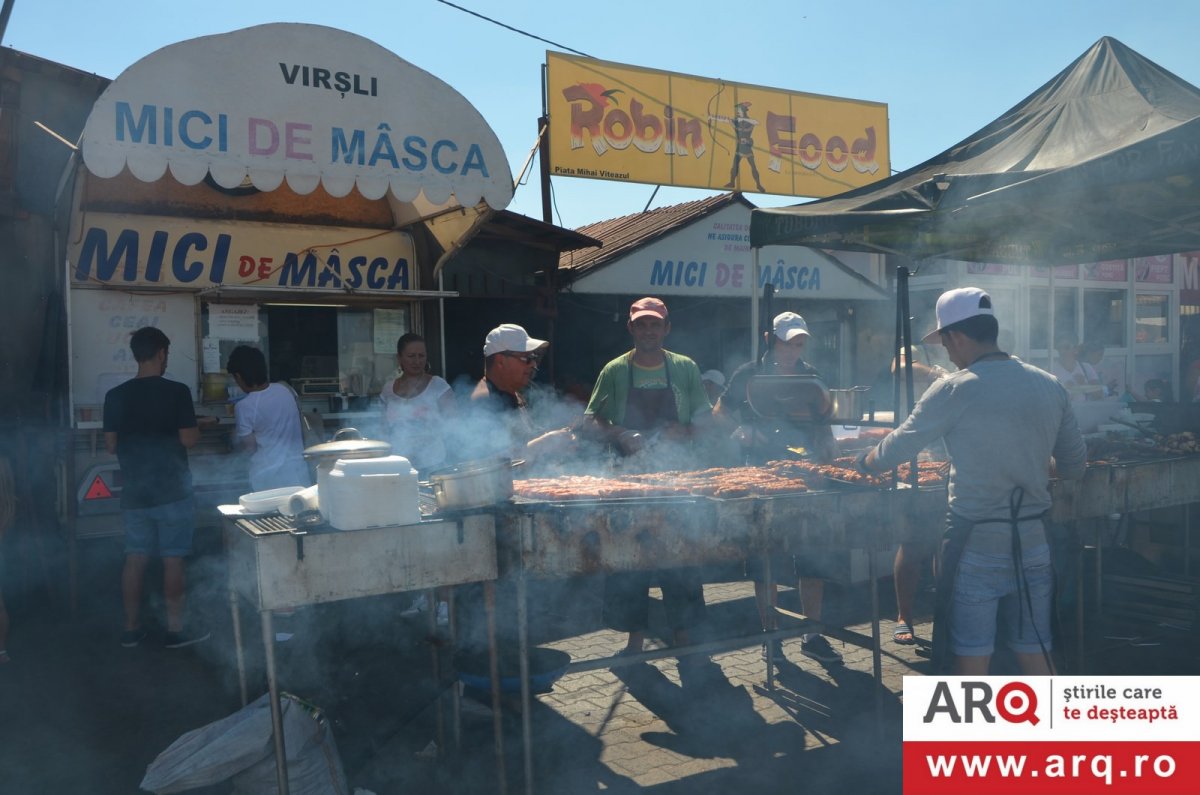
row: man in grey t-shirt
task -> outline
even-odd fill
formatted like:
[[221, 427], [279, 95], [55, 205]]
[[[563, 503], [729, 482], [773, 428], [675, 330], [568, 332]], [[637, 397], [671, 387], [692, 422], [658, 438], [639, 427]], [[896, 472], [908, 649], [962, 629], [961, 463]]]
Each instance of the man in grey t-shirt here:
[[1050, 507], [1049, 479], [1053, 476], [1075, 479], [1083, 475], [1087, 453], [1065, 390], [1052, 376], [1001, 351], [997, 345], [998, 327], [988, 293], [970, 286], [943, 293], [936, 305], [937, 327], [924, 342], [941, 342], [958, 371], [932, 384], [906, 421], [858, 461], [864, 472], [880, 473], [911, 459], [935, 440], [944, 440], [951, 463], [947, 528], [943, 538], [935, 627], [935, 666], [946, 654], [953, 655], [953, 674], [987, 674], [1000, 615], [1006, 619], [1008, 642], [1025, 674], [1047, 674], [1052, 672], [1050, 622], [1053, 599], [1053, 574], [1042, 516]]

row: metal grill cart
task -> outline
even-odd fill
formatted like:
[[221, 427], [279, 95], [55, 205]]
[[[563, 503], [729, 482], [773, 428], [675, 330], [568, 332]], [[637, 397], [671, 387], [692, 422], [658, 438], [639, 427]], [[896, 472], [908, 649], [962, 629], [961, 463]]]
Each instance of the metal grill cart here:
[[[240, 506], [220, 506], [220, 511], [225, 518], [223, 534], [229, 569], [229, 589], [242, 703], [248, 703], [241, 627], [237, 601], [240, 596], [259, 610], [274, 734], [274, 745], [280, 794], [288, 795], [285, 747], [274, 651], [273, 612], [326, 602], [479, 582], [484, 583], [491, 662], [495, 667], [493, 597], [497, 572], [495, 523], [491, 514], [469, 513], [442, 516], [416, 524], [343, 531], [322, 524], [300, 529], [293, 520], [277, 514], [246, 516]], [[498, 708], [494, 710], [498, 761], [503, 764]], [[498, 707], [499, 691], [493, 687], [493, 702]]]
[[[516, 578], [524, 761], [526, 792], [533, 792], [531, 710], [528, 658], [527, 578], [553, 578], [662, 568], [664, 560], [684, 567], [736, 561], [762, 554], [769, 579], [770, 551], [777, 550], [887, 546], [906, 521], [925, 521], [924, 516], [944, 511], [944, 490], [898, 490], [799, 493], [794, 495], [724, 499], [689, 496], [634, 499], [609, 499], [544, 502], [519, 498], [496, 514], [501, 577]], [[728, 650], [762, 642], [763, 637], [786, 638], [814, 628], [815, 622], [799, 615], [799, 625], [763, 634], [572, 663], [568, 671], [616, 668], [663, 657]], [[879, 613], [875, 576], [871, 571], [872, 636], [842, 631], [836, 637], [874, 651], [874, 679], [882, 683]]]

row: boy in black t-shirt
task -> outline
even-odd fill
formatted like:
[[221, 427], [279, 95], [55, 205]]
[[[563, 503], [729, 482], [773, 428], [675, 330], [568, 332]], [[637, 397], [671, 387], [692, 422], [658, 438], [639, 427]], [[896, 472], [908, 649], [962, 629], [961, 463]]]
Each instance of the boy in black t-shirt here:
[[191, 478], [186, 451], [199, 440], [199, 430], [188, 388], [182, 384], [161, 377], [166, 370], [170, 341], [159, 328], [145, 327], [133, 332], [130, 345], [139, 369], [135, 377], [107, 391], [104, 407], [104, 433], [106, 449], [117, 456], [122, 472], [121, 508], [125, 532], [126, 557], [121, 580], [125, 617], [121, 646], [135, 648], [146, 636], [139, 619], [145, 570], [151, 554], [162, 556], [167, 620], [166, 647], [181, 648], [207, 639], [210, 634], [185, 634], [183, 620], [185, 580], [184, 557], [191, 553], [194, 524]]

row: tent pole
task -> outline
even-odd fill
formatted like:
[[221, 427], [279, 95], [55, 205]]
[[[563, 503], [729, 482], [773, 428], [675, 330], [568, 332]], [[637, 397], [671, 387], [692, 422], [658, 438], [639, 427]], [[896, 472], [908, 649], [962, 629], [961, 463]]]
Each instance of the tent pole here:
[[1056, 351], [1054, 346], [1056, 330], [1055, 325], [1056, 306], [1055, 285], [1055, 267], [1052, 263], [1049, 267], [1048, 311], [1049, 315], [1049, 335], [1047, 341], [1047, 353], [1048, 371], [1052, 373], [1055, 362], [1055, 355]]
[[752, 249], [752, 273], [749, 287], [750, 297], [751, 361], [758, 361], [759, 357], [759, 299], [757, 286], [759, 281], [760, 270], [759, 255], [760, 249], [756, 247]]

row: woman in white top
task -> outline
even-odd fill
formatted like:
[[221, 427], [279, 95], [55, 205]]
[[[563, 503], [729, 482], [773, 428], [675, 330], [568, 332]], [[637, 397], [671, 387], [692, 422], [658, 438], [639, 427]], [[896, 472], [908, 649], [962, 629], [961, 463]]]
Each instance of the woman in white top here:
[[422, 337], [412, 332], [400, 337], [397, 343], [397, 358], [401, 375], [383, 388], [381, 395], [384, 407], [384, 423], [393, 454], [406, 457], [417, 470], [423, 474], [445, 463], [447, 454], [444, 438], [444, 424], [454, 411], [454, 397], [450, 386], [444, 379], [429, 372], [426, 345]]
[[1051, 372], [1067, 390], [1073, 401], [1101, 400], [1104, 396], [1104, 387], [1092, 366], [1079, 360], [1079, 346], [1074, 337], [1064, 337], [1059, 339], [1056, 349], [1058, 353], [1057, 361], [1052, 365]]
[[297, 401], [291, 389], [283, 384], [269, 382], [265, 358], [261, 351], [249, 346], [238, 346], [231, 352], [226, 369], [246, 396], [235, 404], [237, 446], [251, 454], [249, 477], [252, 491], [260, 491], [291, 486], [304, 487], [311, 485], [309, 468], [303, 457], [304, 444]]

